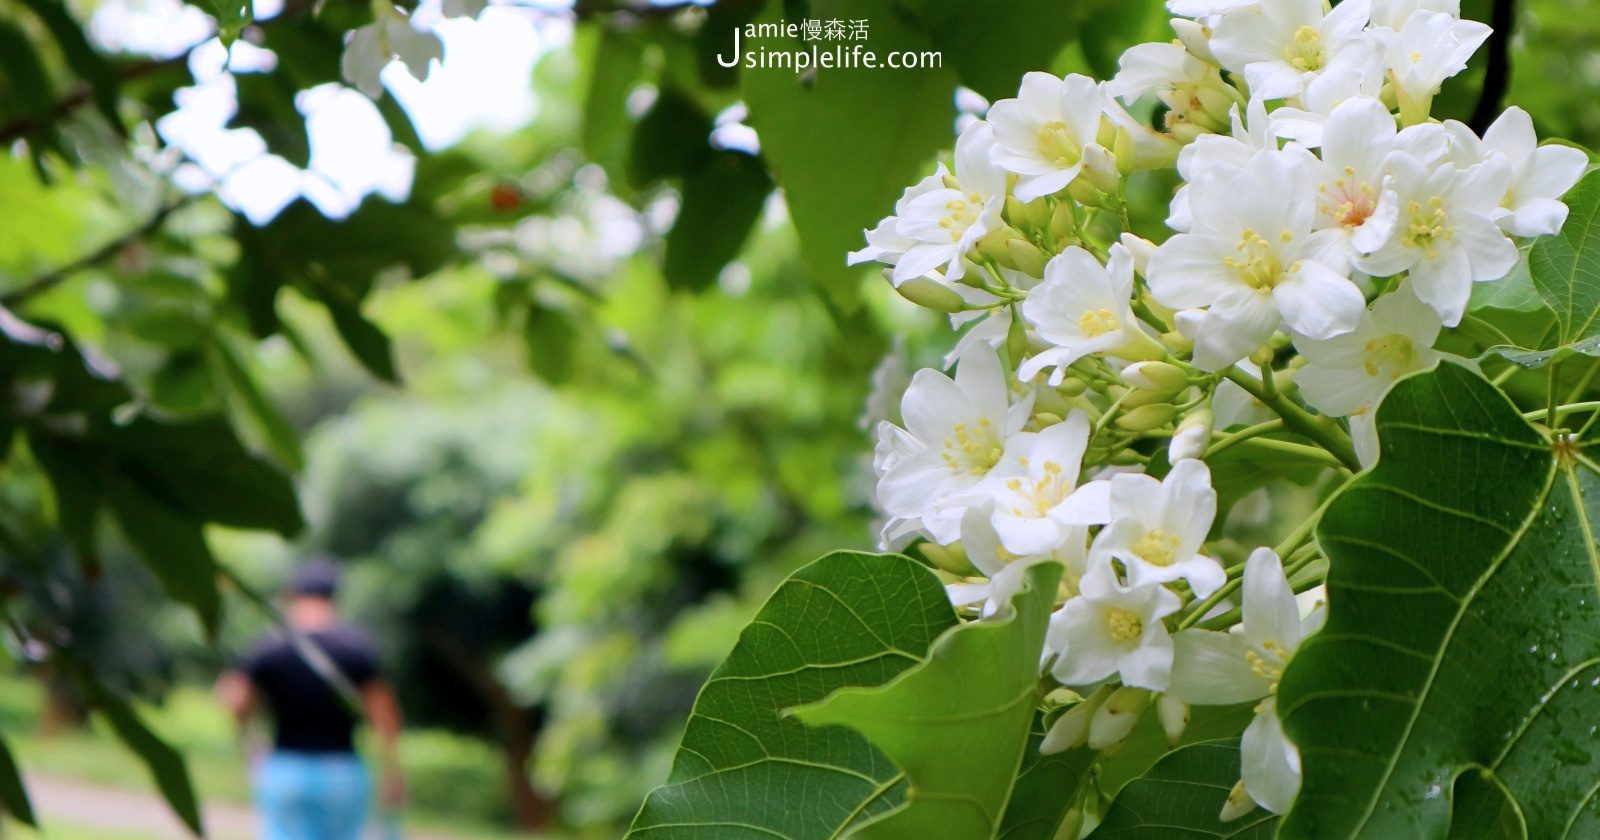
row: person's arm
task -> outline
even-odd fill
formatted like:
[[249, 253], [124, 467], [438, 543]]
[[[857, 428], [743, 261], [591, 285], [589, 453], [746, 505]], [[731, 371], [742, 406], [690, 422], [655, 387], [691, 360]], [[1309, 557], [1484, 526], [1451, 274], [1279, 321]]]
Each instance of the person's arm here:
[[380, 796], [383, 803], [390, 808], [397, 808], [404, 802], [404, 782], [398, 754], [398, 742], [403, 723], [402, 715], [393, 691], [387, 682], [375, 678], [362, 685], [362, 697], [366, 717], [377, 736], [380, 779]]
[[251, 754], [251, 745], [249, 739], [249, 725], [255, 713], [257, 705], [256, 692], [248, 675], [238, 669], [230, 669], [223, 672], [216, 683], [215, 692], [218, 699], [229, 711], [235, 719], [237, 738], [242, 754], [248, 758]]

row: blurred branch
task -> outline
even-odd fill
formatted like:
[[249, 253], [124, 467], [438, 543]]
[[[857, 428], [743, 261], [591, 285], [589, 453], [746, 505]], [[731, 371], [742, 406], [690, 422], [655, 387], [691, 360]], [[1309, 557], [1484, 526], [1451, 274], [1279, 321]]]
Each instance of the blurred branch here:
[[1484, 84], [1470, 122], [1471, 128], [1481, 136], [1498, 115], [1508, 86], [1511, 72], [1509, 51], [1515, 20], [1515, 0], [1494, 0], [1489, 21], [1492, 31], [1488, 43], [1488, 64]]
[[13, 308], [41, 293], [48, 291], [66, 280], [75, 272], [91, 267], [114, 257], [126, 248], [158, 230], [171, 214], [196, 200], [200, 195], [188, 195], [164, 205], [148, 219], [136, 228], [79, 259], [35, 277], [27, 283], [0, 296], [0, 307]]
[[[60, 100], [43, 115], [34, 115], [20, 118], [0, 126], [0, 145], [8, 144], [35, 131], [46, 127], [65, 117], [78, 108], [92, 100], [94, 89], [91, 85], [84, 84]], [[188, 51], [178, 56], [167, 59], [141, 62], [128, 66], [120, 75], [121, 80], [129, 81], [187, 62]]]

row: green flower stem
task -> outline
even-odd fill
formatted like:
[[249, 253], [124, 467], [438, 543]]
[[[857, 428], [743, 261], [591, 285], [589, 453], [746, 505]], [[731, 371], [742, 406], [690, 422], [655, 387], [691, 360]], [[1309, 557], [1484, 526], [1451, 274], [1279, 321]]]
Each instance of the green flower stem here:
[[1287, 429], [1310, 439], [1318, 444], [1336, 459], [1339, 463], [1353, 472], [1359, 472], [1362, 468], [1349, 436], [1329, 419], [1313, 415], [1298, 406], [1280, 393], [1269, 394], [1261, 382], [1234, 367], [1230, 367], [1223, 373], [1226, 378], [1238, 385], [1279, 415]]
[[[1350, 475], [1339, 475], [1331, 482], [1326, 500], [1290, 534], [1273, 549], [1280, 558], [1288, 558], [1285, 567], [1285, 576], [1292, 576], [1320, 554], [1313, 545], [1306, 545], [1323, 514], [1338, 492], [1351, 479]], [[1230, 574], [1230, 580], [1205, 600], [1191, 607], [1175, 629], [1179, 631], [1197, 625], [1206, 614], [1239, 589], [1242, 584], [1242, 565], [1236, 578]]]
[[1284, 429], [1284, 422], [1279, 419], [1258, 424], [1228, 435], [1216, 442], [1205, 452], [1204, 457], [1208, 458], [1245, 441], [1259, 436], [1276, 432]]
[[[1600, 408], [1600, 401], [1587, 401], [1553, 406], [1556, 413], [1563, 413], [1571, 411], [1579, 411]], [[1521, 413], [1523, 418], [1529, 420], [1541, 420], [1548, 417], [1553, 407], [1546, 407]]]

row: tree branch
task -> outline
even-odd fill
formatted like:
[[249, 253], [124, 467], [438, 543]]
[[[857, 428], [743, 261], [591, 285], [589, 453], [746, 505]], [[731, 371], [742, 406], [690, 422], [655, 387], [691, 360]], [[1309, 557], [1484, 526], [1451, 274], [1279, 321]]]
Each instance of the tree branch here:
[[1509, 49], [1515, 21], [1515, 0], [1494, 0], [1489, 23], [1493, 30], [1488, 40], [1488, 64], [1484, 84], [1470, 122], [1471, 128], [1481, 136], [1498, 115], [1509, 83], [1511, 71]]
[[0, 295], [0, 307], [14, 308], [35, 296], [51, 289], [68, 279], [73, 273], [96, 265], [117, 255], [124, 249], [159, 229], [171, 214], [198, 199], [200, 195], [189, 195], [164, 205], [146, 221], [135, 229], [77, 260], [35, 277], [23, 286]]
[[[5, 145], [55, 123], [92, 99], [95, 90], [90, 84], [83, 84], [57, 102], [43, 115], [31, 115], [14, 120], [0, 127], [0, 145]], [[128, 66], [120, 75], [121, 81], [130, 81], [187, 62], [188, 51], [178, 56], [168, 59], [141, 62]]]

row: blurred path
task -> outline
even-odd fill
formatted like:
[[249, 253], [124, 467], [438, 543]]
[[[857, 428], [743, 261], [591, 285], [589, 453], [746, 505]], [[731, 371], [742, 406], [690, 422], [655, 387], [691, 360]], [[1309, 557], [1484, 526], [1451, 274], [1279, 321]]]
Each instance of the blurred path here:
[[[78, 828], [106, 832], [109, 837], [121, 838], [125, 835], [145, 840], [194, 840], [159, 797], [100, 785], [30, 774], [27, 778], [27, 788], [45, 836], [50, 836], [52, 824], [63, 824]], [[255, 840], [255, 817], [249, 808], [222, 803], [209, 803], [204, 806], [204, 823], [210, 840]], [[457, 840], [450, 835], [408, 830], [405, 835], [408, 840]]]

